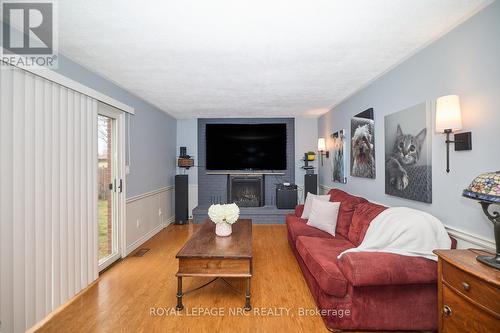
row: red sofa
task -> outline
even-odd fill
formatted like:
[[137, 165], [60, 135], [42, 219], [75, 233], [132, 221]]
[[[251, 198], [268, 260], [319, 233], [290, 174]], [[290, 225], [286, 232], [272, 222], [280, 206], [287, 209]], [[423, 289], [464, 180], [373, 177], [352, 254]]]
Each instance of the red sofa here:
[[335, 237], [318, 229], [306, 225], [306, 220], [301, 219], [303, 205], [296, 206], [295, 213], [287, 215], [286, 220], [289, 243], [328, 329], [335, 331], [352, 330], [436, 330], [438, 321], [437, 300], [437, 263], [421, 257], [412, 257], [386, 253], [371, 253], [367, 252], [347, 253], [337, 260], [337, 256], [344, 250], [358, 246], [362, 241], [370, 223], [378, 214], [387, 208], [370, 202], [363, 198], [354, 196], [337, 189], [329, 191], [331, 202], [341, 202]]

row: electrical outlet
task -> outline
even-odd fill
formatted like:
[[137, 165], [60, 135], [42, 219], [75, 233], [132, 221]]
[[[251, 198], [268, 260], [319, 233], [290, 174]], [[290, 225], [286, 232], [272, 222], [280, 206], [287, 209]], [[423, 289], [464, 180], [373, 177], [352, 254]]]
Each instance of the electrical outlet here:
[[127, 165], [125, 167], [125, 173], [126, 175], [130, 174], [130, 167], [131, 166]]
[[141, 220], [137, 219], [136, 224], [137, 228], [140, 228], [140, 221]]
[[160, 208], [158, 211], [158, 215], [161, 216], [162, 215], [162, 211]]

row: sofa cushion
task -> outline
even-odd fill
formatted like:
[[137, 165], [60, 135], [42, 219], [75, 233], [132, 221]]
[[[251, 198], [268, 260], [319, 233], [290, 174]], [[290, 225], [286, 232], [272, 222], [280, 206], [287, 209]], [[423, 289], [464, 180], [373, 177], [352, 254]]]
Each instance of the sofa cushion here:
[[330, 195], [318, 195], [312, 194], [308, 192], [307, 198], [306, 198], [302, 215], [301, 216], [302, 219], [309, 219], [310, 217], [311, 212], [313, 204], [313, 202], [317, 200], [322, 201], [328, 202], [330, 199]]
[[298, 236], [296, 242], [296, 246], [298, 253], [324, 293], [338, 297], [344, 297], [347, 292], [348, 281], [339, 269], [337, 257], [340, 253], [347, 249], [354, 247], [348, 240], [340, 236], [333, 238], [322, 238], [303, 236]]
[[323, 231], [313, 227], [306, 225], [307, 220], [302, 219], [292, 214], [288, 214], [286, 217], [286, 223], [288, 232], [292, 239], [295, 245], [298, 236], [307, 236], [323, 238], [333, 238], [333, 236]]
[[431, 260], [420, 257], [403, 256], [398, 254], [378, 252], [355, 252], [344, 254], [338, 261], [339, 268], [348, 281], [355, 287], [364, 286], [398, 285], [431, 284], [435, 284], [437, 280], [437, 263]]
[[338, 189], [331, 189], [328, 194], [331, 196], [330, 201], [335, 202], [341, 202], [337, 223], [336, 234], [339, 234], [344, 237], [347, 238], [353, 214], [355, 209], [358, 204], [368, 202], [366, 199], [359, 197], [351, 195], [345, 192]]
[[304, 206], [302, 203], [301, 205], [297, 205], [295, 208], [295, 216], [300, 217], [301, 217], [302, 214], [304, 210]]
[[335, 236], [335, 232], [340, 204], [339, 202], [321, 201], [322, 200], [313, 199], [311, 210], [307, 224], [308, 225], [329, 233], [333, 236]]
[[349, 230], [348, 235], [348, 239], [356, 246], [360, 245], [372, 220], [387, 208], [387, 207], [368, 202], [357, 205], [354, 211], [351, 224]]

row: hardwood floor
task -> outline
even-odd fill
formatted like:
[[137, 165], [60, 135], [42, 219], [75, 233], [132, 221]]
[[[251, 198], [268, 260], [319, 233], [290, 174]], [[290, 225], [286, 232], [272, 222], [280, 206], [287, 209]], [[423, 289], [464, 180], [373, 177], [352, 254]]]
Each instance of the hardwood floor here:
[[[185, 309], [180, 313], [175, 312], [177, 280], [175, 276], [178, 266], [175, 256], [197, 226], [191, 225], [169, 225], [140, 248], [151, 248], [143, 257], [129, 256], [102, 274], [97, 281], [38, 329], [37, 332], [218, 332], [328, 332], [320, 316], [298, 316], [299, 308], [315, 309], [314, 301], [287, 242], [285, 225], [253, 225], [253, 255], [252, 302], [253, 310], [248, 314], [240, 311], [244, 305], [244, 295], [235, 293], [220, 280], [183, 298]], [[184, 290], [190, 290], [210, 280], [203, 278], [184, 278]], [[244, 279], [227, 279], [240, 290], [244, 292]], [[203, 312], [219, 308], [220, 312], [209, 314]]]
[[[310, 309], [316, 308], [314, 302], [288, 245], [285, 225], [253, 225], [254, 276], [252, 280], [252, 302], [253, 310], [248, 315], [241, 313], [230, 313], [230, 311], [239, 311], [244, 305], [244, 296], [236, 293], [220, 281], [185, 296], [183, 300], [185, 308], [178, 316], [175, 312], [177, 280], [175, 276], [178, 266], [175, 254], [181, 248], [197, 226], [191, 224], [183, 226], [170, 225], [142, 246], [152, 249], [142, 257], [129, 256], [101, 275], [97, 282], [42, 326], [37, 332], [252, 332], [328, 332], [320, 316], [302, 317], [297, 316], [300, 307]], [[184, 290], [196, 287], [209, 280], [201, 278], [184, 278]], [[214, 316], [206, 315], [194, 316], [194, 310], [220, 307], [222, 311]], [[244, 279], [227, 279], [240, 290], [244, 292]], [[150, 314], [151, 308], [162, 308], [168, 313], [157, 317]], [[276, 311], [274, 316], [270, 316], [269, 309]], [[288, 317], [285, 308], [290, 308]], [[277, 316], [281, 310], [283, 315]], [[162, 314], [160, 309], [156, 314]]]

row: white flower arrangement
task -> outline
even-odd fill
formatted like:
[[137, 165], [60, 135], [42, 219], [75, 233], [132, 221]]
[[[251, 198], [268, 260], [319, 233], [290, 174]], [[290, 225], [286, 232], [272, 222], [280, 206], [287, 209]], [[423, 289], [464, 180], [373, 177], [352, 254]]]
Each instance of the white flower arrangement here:
[[211, 220], [215, 223], [221, 223], [234, 224], [238, 220], [240, 211], [239, 207], [234, 203], [230, 204], [225, 204], [221, 205], [221, 204], [212, 205], [209, 207], [208, 214]]

